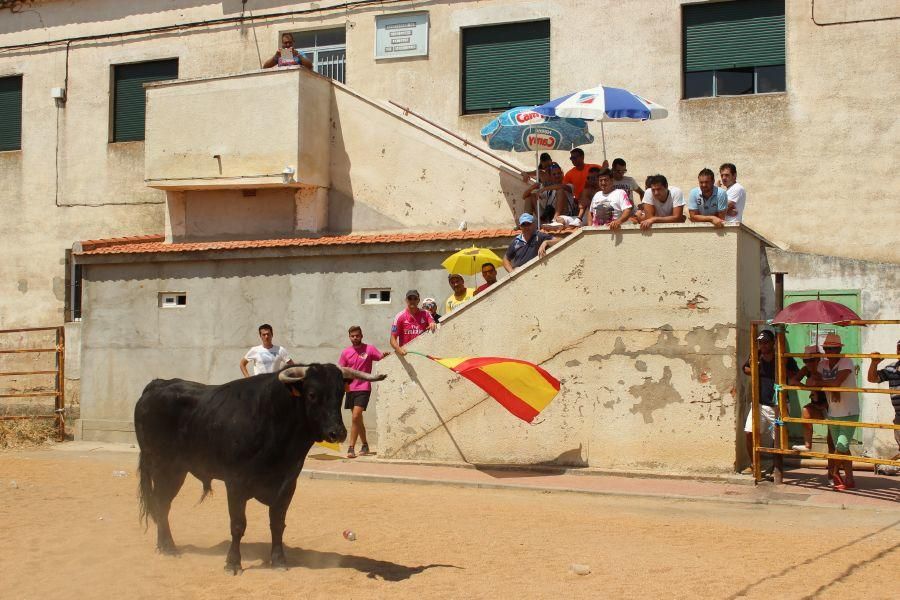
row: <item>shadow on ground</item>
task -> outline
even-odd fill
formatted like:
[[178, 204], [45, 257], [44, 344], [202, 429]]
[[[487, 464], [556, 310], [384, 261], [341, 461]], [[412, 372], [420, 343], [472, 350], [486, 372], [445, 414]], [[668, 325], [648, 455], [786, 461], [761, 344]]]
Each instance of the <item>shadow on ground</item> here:
[[[900, 478], [892, 478], [856, 472], [855, 477], [857, 488], [834, 493], [842, 494], [895, 502], [900, 502]], [[821, 490], [829, 490], [824, 471], [819, 474], [792, 472], [786, 469], [783, 482], [787, 486], [797, 488]]]
[[517, 466], [508, 467], [493, 465], [474, 465], [475, 469], [497, 479], [538, 477], [566, 475], [568, 469], [562, 468], [554, 468], [535, 465], [515, 467]]
[[[771, 582], [794, 573], [798, 568], [810, 565], [820, 560], [828, 560], [828, 557], [862, 542], [869, 540], [880, 534], [896, 528], [900, 525], [900, 520], [874, 531], [865, 533], [859, 537], [841, 545], [824, 551], [817, 555], [788, 565], [779, 571], [769, 574], [746, 586], [727, 598], [727, 600], [735, 600], [745, 597], [759, 585]], [[803, 596], [803, 600], [812, 600], [833, 586], [844, 580], [861, 566], [874, 564], [900, 548], [900, 544], [895, 544], [889, 547], [882, 549], [872, 556], [860, 560], [850, 566], [841, 573], [816, 589], [811, 593]], [[794, 585], [801, 582], [794, 581]], [[886, 569], [892, 567], [886, 565]], [[795, 586], [794, 592], [798, 591]]]
[[[368, 578], [389, 581], [403, 581], [428, 569], [437, 567], [463, 569], [459, 566], [447, 564], [434, 564], [411, 566], [349, 554], [285, 547], [287, 560], [289, 568], [325, 569], [330, 568], [350, 568], [366, 574]], [[245, 570], [268, 568], [271, 545], [264, 542], [242, 543], [241, 550]], [[179, 546], [179, 551], [186, 554], [195, 554], [211, 556], [221, 556], [223, 564], [231, 541], [226, 540], [207, 548], [190, 545]], [[247, 564], [251, 562], [262, 561], [262, 564]]]

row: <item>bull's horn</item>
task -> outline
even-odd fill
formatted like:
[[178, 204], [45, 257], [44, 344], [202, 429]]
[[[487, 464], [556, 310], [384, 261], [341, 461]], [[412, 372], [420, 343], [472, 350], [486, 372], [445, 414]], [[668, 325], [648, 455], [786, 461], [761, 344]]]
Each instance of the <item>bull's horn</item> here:
[[380, 381], [386, 378], [385, 374], [374, 375], [370, 373], [366, 373], [361, 371], [345, 367], [341, 367], [344, 379], [347, 380], [357, 379], [365, 381]]
[[278, 379], [284, 383], [293, 383], [301, 381], [304, 379], [306, 372], [306, 367], [295, 366], [287, 368], [278, 373]]

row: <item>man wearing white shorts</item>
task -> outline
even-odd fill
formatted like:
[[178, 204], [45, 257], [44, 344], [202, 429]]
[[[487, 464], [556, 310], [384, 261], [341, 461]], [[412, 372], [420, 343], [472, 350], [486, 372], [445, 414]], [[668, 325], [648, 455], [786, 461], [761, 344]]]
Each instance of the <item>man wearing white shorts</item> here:
[[[759, 388], [760, 444], [764, 447], [772, 447], [774, 443], [775, 422], [778, 418], [777, 399], [775, 393], [775, 387], [776, 365], [774, 347], [775, 337], [773, 332], [769, 330], [762, 330], [757, 337], [758, 345], [758, 370]], [[752, 472], [753, 449], [752, 428], [752, 409], [748, 414], [744, 428], [748, 453], [752, 463], [748, 469]], [[796, 363], [793, 359], [787, 359], [785, 363], [786, 371], [786, 380], [799, 370]], [[743, 366], [744, 373], [749, 376], [751, 372], [750, 367], [750, 357]]]

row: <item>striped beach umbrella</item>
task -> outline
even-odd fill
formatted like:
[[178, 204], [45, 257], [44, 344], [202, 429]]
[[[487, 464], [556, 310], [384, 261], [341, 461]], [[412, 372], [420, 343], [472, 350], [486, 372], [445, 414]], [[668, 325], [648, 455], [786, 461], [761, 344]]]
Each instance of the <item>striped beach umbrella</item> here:
[[562, 96], [534, 108], [534, 111], [547, 117], [576, 118], [591, 121], [600, 121], [604, 160], [606, 160], [605, 132], [602, 123], [609, 121], [628, 121], [632, 122], [661, 119], [668, 117], [668, 111], [664, 107], [625, 89], [599, 85]]

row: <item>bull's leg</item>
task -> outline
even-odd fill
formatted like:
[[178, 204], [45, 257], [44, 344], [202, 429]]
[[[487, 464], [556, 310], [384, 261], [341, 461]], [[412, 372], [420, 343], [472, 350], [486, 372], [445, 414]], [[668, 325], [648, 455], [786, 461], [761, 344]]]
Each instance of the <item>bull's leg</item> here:
[[283, 544], [283, 532], [285, 528], [286, 513], [291, 502], [296, 486], [296, 482], [294, 480], [272, 504], [269, 509], [270, 525], [272, 539], [271, 558], [271, 567], [278, 569], [287, 569], [286, 559]]
[[240, 547], [240, 543], [246, 529], [246, 510], [247, 496], [242, 492], [226, 483], [226, 487], [231, 528], [232, 542], [227, 555], [225, 568], [226, 572], [236, 575], [242, 573]]
[[186, 471], [169, 471], [158, 474], [154, 479], [153, 485], [154, 507], [154, 518], [157, 524], [157, 550], [163, 554], [174, 555], [178, 553], [171, 532], [168, 518], [172, 501], [181, 489], [186, 477]]

